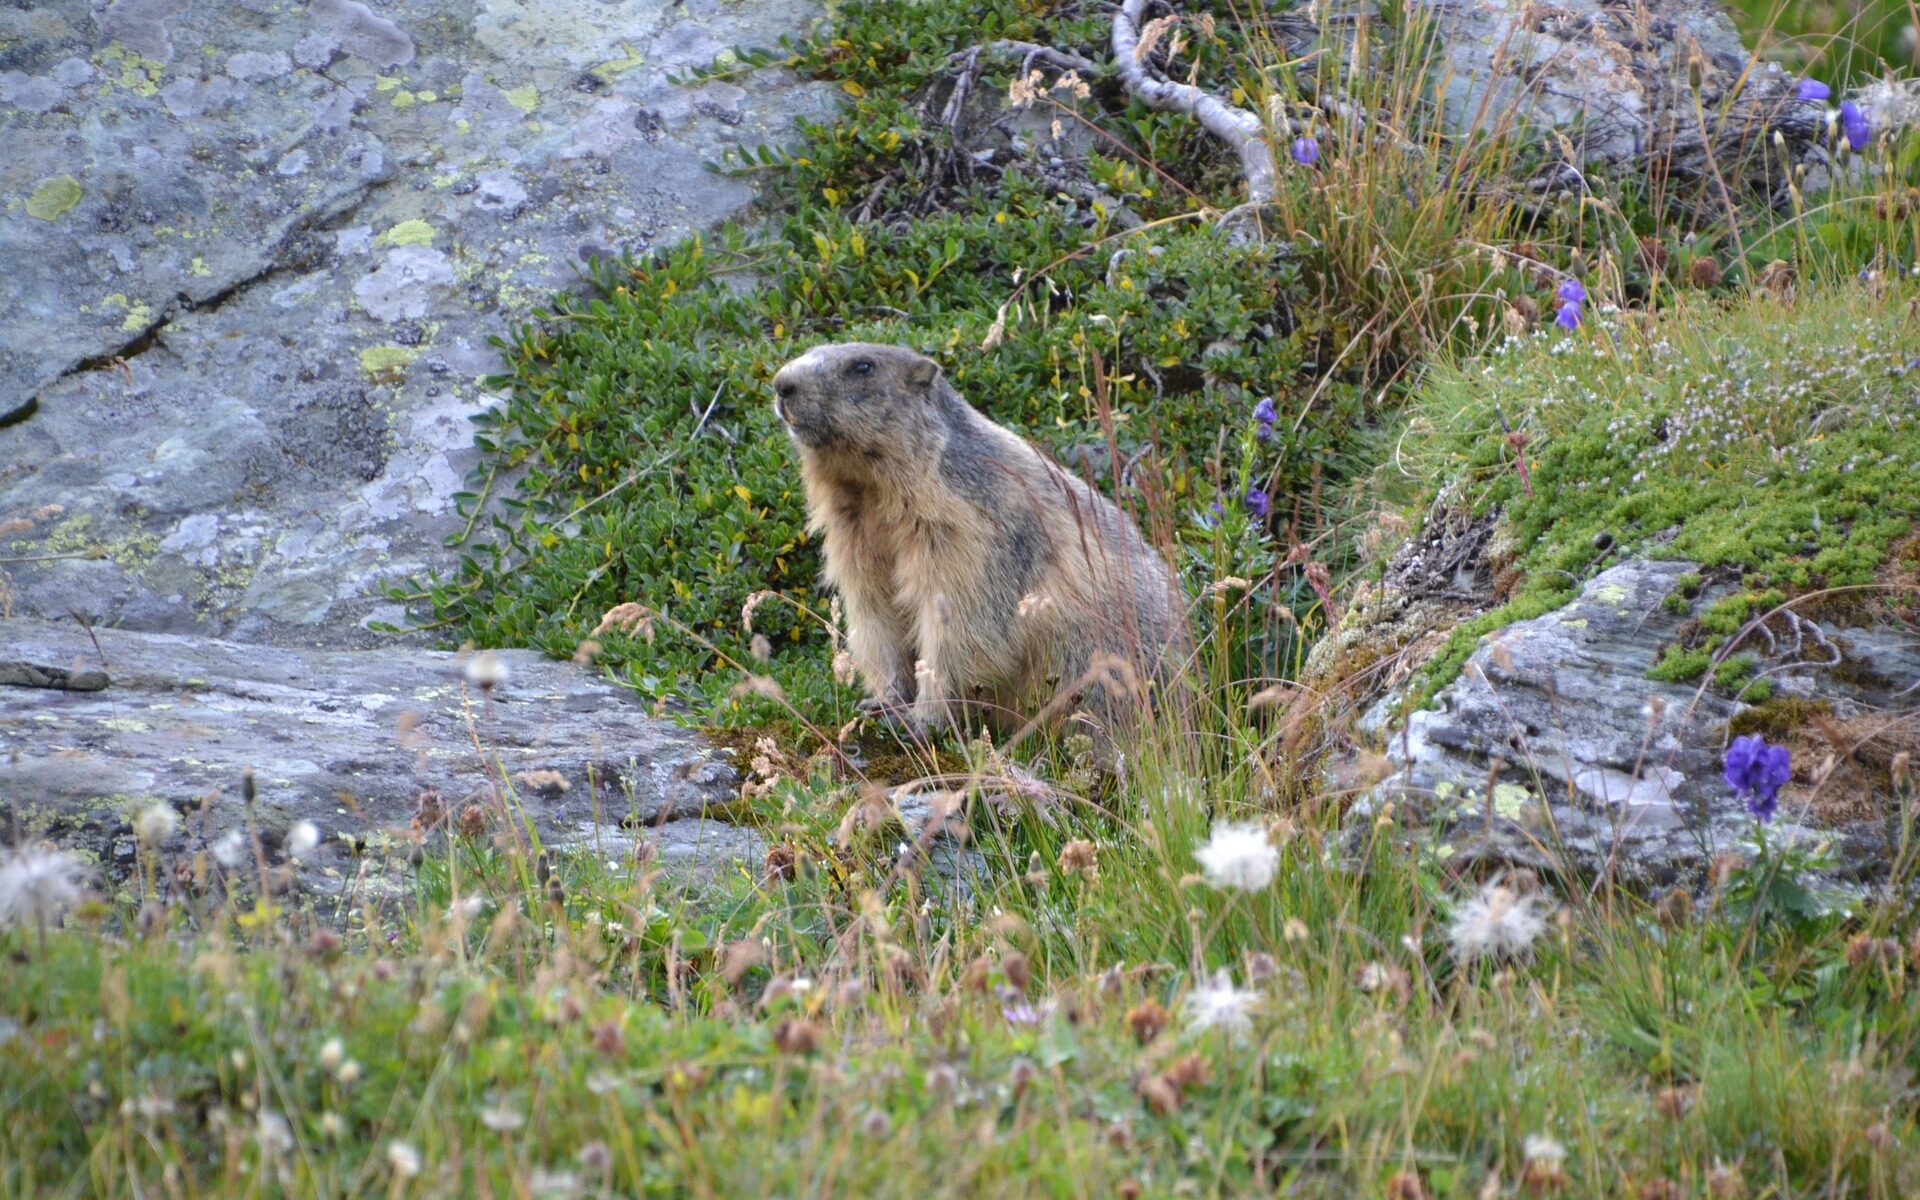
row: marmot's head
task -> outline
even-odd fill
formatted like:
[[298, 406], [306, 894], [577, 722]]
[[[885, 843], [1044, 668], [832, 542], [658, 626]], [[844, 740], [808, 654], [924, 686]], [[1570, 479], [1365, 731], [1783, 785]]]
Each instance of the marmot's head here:
[[774, 376], [775, 411], [802, 449], [830, 453], [904, 450], [920, 446], [934, 416], [941, 370], [934, 360], [902, 347], [863, 343], [818, 346], [783, 366]]

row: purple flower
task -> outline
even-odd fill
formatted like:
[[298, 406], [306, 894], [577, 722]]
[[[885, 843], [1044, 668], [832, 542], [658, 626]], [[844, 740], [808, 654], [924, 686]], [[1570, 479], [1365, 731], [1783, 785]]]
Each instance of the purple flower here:
[[1557, 299], [1564, 304], [1581, 305], [1589, 297], [1582, 283], [1578, 279], [1569, 278], [1561, 283], [1555, 293]]
[[1270, 397], [1263, 397], [1255, 406], [1252, 414], [1258, 425], [1257, 435], [1262, 440], [1268, 440], [1272, 438], [1277, 417], [1277, 410], [1274, 400]]
[[1582, 320], [1582, 309], [1580, 303], [1568, 301], [1560, 306], [1554, 322], [1562, 328], [1570, 331], [1578, 328]]
[[1790, 750], [1784, 746], [1770, 746], [1761, 735], [1748, 735], [1734, 740], [1724, 755], [1724, 777], [1737, 796], [1744, 799], [1749, 812], [1761, 823], [1770, 822], [1776, 810], [1778, 792], [1791, 777]]
[[1043, 1019], [1043, 1013], [1032, 1004], [1022, 1001], [1015, 1001], [1004, 1006], [1002, 1010], [1003, 1018], [1010, 1024], [1032, 1026], [1039, 1025]]
[[1257, 518], [1265, 518], [1271, 512], [1271, 502], [1266, 492], [1257, 487], [1249, 487], [1244, 496], [1244, 504], [1249, 513]]
[[1863, 151], [1869, 142], [1871, 131], [1868, 118], [1854, 101], [1844, 101], [1840, 108], [1840, 123], [1849, 146], [1856, 153]]
[[1797, 90], [1797, 97], [1803, 101], [1825, 101], [1831, 97], [1831, 90], [1829, 86], [1817, 80], [1811, 79], [1802, 79], [1799, 84]]
[[1291, 145], [1291, 157], [1297, 163], [1304, 166], [1310, 166], [1316, 163], [1320, 156], [1320, 149], [1317, 140], [1310, 134], [1295, 138]]

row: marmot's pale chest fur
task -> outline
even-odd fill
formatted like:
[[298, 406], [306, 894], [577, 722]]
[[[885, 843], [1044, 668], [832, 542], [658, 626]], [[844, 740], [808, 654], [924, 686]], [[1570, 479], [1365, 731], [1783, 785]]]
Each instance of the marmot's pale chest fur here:
[[1002, 726], [1034, 715], [1056, 697], [1110, 724], [1145, 696], [1149, 681], [1165, 678], [1188, 642], [1177, 587], [1164, 562], [1115, 504], [1047, 460], [1028, 442], [974, 410], [945, 379], [937, 362], [903, 348], [868, 343], [821, 346], [788, 363], [775, 375], [776, 410], [798, 447], [812, 529], [824, 535], [825, 577], [843, 598], [850, 653], [879, 708], [907, 712], [921, 728], [945, 724], [956, 704], [981, 710]]

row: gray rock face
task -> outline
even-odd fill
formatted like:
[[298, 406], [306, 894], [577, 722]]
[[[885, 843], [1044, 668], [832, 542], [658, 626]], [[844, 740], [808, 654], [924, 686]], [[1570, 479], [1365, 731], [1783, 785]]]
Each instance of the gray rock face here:
[[[1730, 173], [1779, 129], [1799, 153], [1824, 128], [1825, 105], [1797, 100], [1796, 81], [1774, 63], [1754, 59], [1720, 0], [1556, 0], [1551, 5], [1522, 0], [1416, 0], [1399, 8], [1401, 24], [1415, 18], [1431, 22], [1440, 46], [1432, 80], [1441, 91], [1447, 120], [1455, 130], [1509, 131], [1524, 127], [1558, 131], [1574, 168], [1590, 163], [1636, 164], [1658, 161], [1683, 174], [1696, 175], [1715, 165]], [[1338, 34], [1364, 13], [1379, 47], [1383, 5], [1369, 0], [1336, 0], [1317, 6], [1290, 6], [1275, 19], [1276, 28], [1295, 54], [1310, 52], [1323, 25]], [[1557, 187], [1577, 182], [1564, 169], [1540, 181]], [[1322, 97], [1340, 109], [1342, 97]]]
[[[1387, 806], [1451, 850], [1540, 866], [1570, 864], [1638, 883], [1668, 883], [1751, 839], [1753, 821], [1721, 775], [1729, 723], [1747, 706], [1718, 687], [1656, 682], [1646, 674], [1697, 611], [1729, 591], [1709, 588], [1683, 605], [1667, 603], [1682, 578], [1698, 569], [1688, 562], [1632, 560], [1600, 573], [1567, 607], [1490, 634], [1431, 710], [1412, 712], [1401, 728], [1387, 732], [1399, 698], [1382, 699], [1360, 722], [1383, 737], [1396, 771], [1355, 806], [1354, 820], [1369, 823]], [[1830, 718], [1869, 732], [1850, 765], [1826, 761], [1806, 740], [1795, 744], [1796, 778], [1784, 791], [1769, 840], [1836, 837], [1857, 866], [1872, 860], [1886, 826], [1888, 777], [1874, 755], [1912, 741], [1914, 726], [1899, 719], [1901, 690], [1920, 680], [1920, 638], [1894, 628], [1827, 628], [1794, 619], [1776, 621], [1737, 648], [1756, 652], [1756, 672], [1781, 696], [1823, 706]]]
[[341, 858], [336, 835], [406, 827], [428, 788], [454, 817], [470, 802], [497, 813], [504, 795], [552, 841], [625, 856], [638, 835], [654, 839], [662, 863], [711, 870], [739, 857], [756, 865], [765, 848], [756, 832], [716, 820], [739, 798], [739, 777], [727, 757], [676, 726], [649, 717], [631, 692], [599, 680], [591, 671], [530, 652], [501, 652], [506, 678], [488, 695], [466, 681], [456, 655], [430, 651], [297, 651], [193, 637], [98, 630], [98, 645], [77, 623], [0, 621], [0, 829], [89, 846], [115, 867], [133, 858], [128, 820], [144, 806], [161, 801], [193, 814], [209, 793], [214, 800], [183, 825], [184, 848], [210, 843], [244, 821], [242, 774], [254, 771], [261, 826], [274, 842], [297, 820], [313, 820]]
[[272, 6], [253, 0], [59, 0], [0, 9], [0, 418], [38, 401], [32, 415], [0, 428], [0, 615], [84, 616], [108, 625], [298, 645], [370, 644], [367, 619], [400, 620], [379, 585], [450, 559], [442, 539], [466, 525], [453, 504], [475, 462], [469, 418], [499, 402], [478, 381], [500, 361], [490, 345], [555, 290], [577, 286], [585, 258], [656, 246], [740, 211], [754, 196], [748, 184], [703, 169], [730, 143], [782, 140], [797, 115], [826, 115], [827, 92], [772, 69], [688, 89], [666, 81], [738, 44], [767, 45], [818, 15], [816, 0], [323, 0]]

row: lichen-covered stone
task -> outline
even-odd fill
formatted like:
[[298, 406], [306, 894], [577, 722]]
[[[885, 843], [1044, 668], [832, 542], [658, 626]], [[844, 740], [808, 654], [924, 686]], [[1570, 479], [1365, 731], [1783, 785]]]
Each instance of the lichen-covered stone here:
[[[1711, 682], [1654, 681], [1647, 674], [1696, 614], [1733, 589], [1708, 587], [1680, 603], [1668, 602], [1700, 569], [1692, 562], [1633, 559], [1591, 578], [1572, 604], [1487, 635], [1458, 678], [1436, 694], [1432, 708], [1403, 714], [1398, 691], [1378, 701], [1357, 724], [1382, 743], [1395, 771], [1357, 803], [1349, 816], [1356, 826], [1369, 825], [1392, 807], [1397, 822], [1447, 852], [1546, 866], [1572, 866], [1629, 881], [1662, 884], [1690, 878], [1716, 854], [1752, 843], [1753, 820], [1721, 776], [1721, 760], [1733, 723], [1756, 707]], [[1876, 765], [1915, 737], [1897, 717], [1899, 691], [1920, 681], [1920, 638], [1891, 627], [1848, 628], [1781, 618], [1732, 649], [1755, 654], [1753, 677], [1764, 677], [1773, 703], [1798, 700], [1797, 711], [1871, 730], [1852, 765], [1824, 762], [1825, 735], [1796, 719], [1775, 735], [1793, 740], [1797, 766], [1769, 839], [1834, 838], [1848, 867], [1870, 871], [1883, 848], [1890, 779]]]
[[[37, 399], [37, 411], [0, 434], [0, 576], [16, 613], [302, 645], [371, 645], [368, 620], [402, 621], [380, 585], [454, 562], [444, 539], [468, 526], [455, 496], [475, 490], [471, 418], [498, 402], [479, 381], [500, 364], [487, 339], [508, 333], [554, 290], [578, 287], [583, 258], [649, 249], [734, 215], [755, 196], [747, 182], [704, 169], [729, 145], [785, 139], [797, 115], [825, 116], [832, 91], [775, 69], [690, 89], [668, 83], [728, 47], [802, 33], [822, 11], [815, 1], [424, 0], [399, 7], [319, 0], [264, 16], [246, 0], [114, 0], [113, 4], [1, 7], [0, 194], [0, 418]], [[50, 547], [48, 531], [80, 515], [91, 519], [80, 545]], [[152, 554], [104, 553], [115, 547], [151, 544]]]
[[17, 619], [0, 622], [0, 830], [83, 845], [115, 864], [129, 848], [127, 822], [138, 807], [158, 801], [198, 814], [186, 827], [195, 847], [243, 823], [242, 773], [254, 772], [260, 825], [276, 835], [298, 820], [313, 820], [329, 838], [330, 853], [344, 854], [335, 835], [407, 828], [421, 793], [431, 788], [451, 813], [473, 800], [498, 815], [503, 794], [556, 845], [625, 844], [642, 827], [685, 866], [706, 852], [751, 857], [764, 851], [757, 838], [719, 820], [739, 798], [738, 776], [729, 758], [684, 729], [651, 717], [637, 697], [578, 666], [530, 652], [501, 652], [506, 678], [489, 696], [465, 681], [457, 655], [432, 651], [293, 650], [193, 637], [140, 633]]

